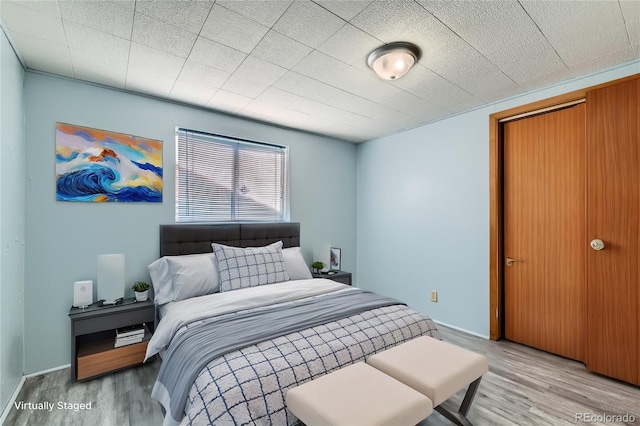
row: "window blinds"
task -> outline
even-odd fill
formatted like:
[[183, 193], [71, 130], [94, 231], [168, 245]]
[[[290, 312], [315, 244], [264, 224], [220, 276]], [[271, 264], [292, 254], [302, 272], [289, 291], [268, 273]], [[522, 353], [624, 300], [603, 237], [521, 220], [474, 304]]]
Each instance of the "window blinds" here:
[[248, 141], [179, 128], [176, 132], [177, 146], [176, 222], [205, 221], [282, 221], [288, 219], [287, 173], [288, 157], [286, 147]]

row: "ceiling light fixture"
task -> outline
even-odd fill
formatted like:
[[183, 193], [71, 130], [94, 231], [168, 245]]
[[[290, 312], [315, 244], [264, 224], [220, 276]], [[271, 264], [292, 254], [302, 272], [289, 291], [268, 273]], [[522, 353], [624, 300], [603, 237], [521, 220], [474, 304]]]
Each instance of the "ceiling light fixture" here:
[[420, 49], [414, 44], [407, 42], [394, 42], [379, 47], [370, 53], [367, 59], [368, 66], [381, 78], [387, 80], [395, 80], [400, 78], [405, 75], [420, 58]]

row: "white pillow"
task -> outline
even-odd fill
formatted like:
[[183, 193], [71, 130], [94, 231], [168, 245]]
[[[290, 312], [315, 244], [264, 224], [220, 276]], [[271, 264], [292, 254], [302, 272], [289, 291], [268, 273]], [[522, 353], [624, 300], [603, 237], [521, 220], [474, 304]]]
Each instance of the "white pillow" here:
[[166, 256], [157, 260], [148, 266], [154, 289], [154, 301], [158, 306], [172, 301], [177, 301], [217, 292], [220, 288], [217, 264], [213, 252], [200, 254], [177, 256]]
[[285, 266], [290, 279], [293, 280], [309, 279], [313, 278], [311, 273], [303, 257], [300, 247], [290, 247], [282, 250]]
[[277, 242], [263, 247], [255, 247], [241, 248], [212, 243], [213, 250], [217, 260], [220, 279], [220, 288], [221, 292], [281, 282], [289, 280], [282, 253], [282, 241]]

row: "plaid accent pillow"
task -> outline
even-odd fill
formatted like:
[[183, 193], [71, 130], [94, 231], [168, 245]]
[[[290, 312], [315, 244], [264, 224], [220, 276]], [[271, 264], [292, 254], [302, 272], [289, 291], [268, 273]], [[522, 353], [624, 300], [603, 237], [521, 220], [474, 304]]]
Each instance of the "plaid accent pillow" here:
[[220, 288], [221, 292], [281, 282], [290, 280], [285, 267], [282, 251], [282, 241], [262, 247], [237, 248], [213, 243], [212, 248], [217, 260], [220, 279]]

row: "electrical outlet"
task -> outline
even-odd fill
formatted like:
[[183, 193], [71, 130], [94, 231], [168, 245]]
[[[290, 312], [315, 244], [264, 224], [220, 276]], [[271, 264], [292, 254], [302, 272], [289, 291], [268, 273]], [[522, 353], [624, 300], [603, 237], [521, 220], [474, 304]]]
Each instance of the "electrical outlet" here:
[[438, 292], [436, 291], [431, 291], [430, 298], [431, 301], [433, 302], [437, 302], [438, 300]]

